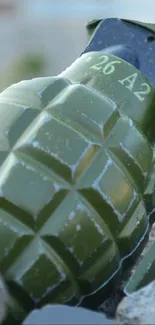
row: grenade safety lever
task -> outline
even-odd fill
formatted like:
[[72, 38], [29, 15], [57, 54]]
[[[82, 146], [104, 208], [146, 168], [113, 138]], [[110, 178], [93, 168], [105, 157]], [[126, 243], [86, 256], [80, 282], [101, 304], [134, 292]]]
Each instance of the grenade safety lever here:
[[[149, 222], [143, 197], [146, 189], [153, 160], [153, 151], [150, 143], [155, 117], [154, 67], [150, 60], [153, 51], [148, 53], [147, 49], [141, 54], [144, 45], [150, 49], [150, 44], [145, 43], [149, 35], [154, 33], [142, 27], [115, 19], [110, 19], [101, 22], [84, 53], [66, 70], [57, 77], [38, 78], [13, 85], [0, 94], [0, 122], [1, 138], [0, 164], [0, 231], [1, 235], [0, 254], [0, 269], [9, 286], [13, 296], [27, 311], [48, 303], [58, 303], [95, 306], [102, 302], [109, 287], [117, 283], [122, 269], [122, 262], [135, 256], [149, 230]], [[141, 36], [139, 40], [135, 37], [137, 30]], [[122, 31], [116, 35], [117, 28]]]

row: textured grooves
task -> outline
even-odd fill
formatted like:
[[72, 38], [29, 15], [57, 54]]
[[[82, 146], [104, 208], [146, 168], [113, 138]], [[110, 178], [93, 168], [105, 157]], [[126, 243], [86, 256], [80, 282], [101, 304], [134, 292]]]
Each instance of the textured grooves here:
[[[50, 237], [49, 238], [45, 236], [44, 239], [49, 246], [49, 248], [52, 247], [57, 253], [62, 258], [66, 261], [69, 268], [73, 273], [75, 279], [78, 275], [79, 271], [79, 266], [75, 258], [71, 255], [69, 251], [66, 250], [66, 248], [58, 238], [54, 236]], [[29, 216], [27, 212], [15, 206], [11, 203], [5, 200], [6, 199], [1, 199], [0, 203], [2, 209], [13, 215], [21, 222], [21, 216], [25, 215], [27, 219]], [[1, 271], [2, 273], [6, 272], [7, 268], [10, 267], [14, 260], [9, 260], [9, 264], [7, 264], [7, 258], [4, 263], [1, 264]], [[30, 240], [31, 241], [32, 241], [35, 234], [33, 230], [29, 228], [30, 232], [29, 238], [30, 236], [29, 242], [27, 242], [27, 246], [31, 246]], [[25, 251], [28, 247], [21, 245], [18, 254], [16, 252], [16, 259], [19, 258], [19, 254], [22, 253], [23, 248]], [[50, 214], [48, 210], [48, 215], [51, 215], [53, 211], [50, 208]], [[48, 208], [48, 206], [46, 206], [44, 210], [41, 213], [45, 212]], [[102, 245], [100, 248], [100, 253], [102, 257]], [[24, 293], [24, 292], [22, 288], [21, 287], [20, 292], [20, 294], [22, 289], [22, 297]], [[83, 286], [83, 282], [82, 281], [81, 286]], [[45, 217], [45, 223], [47, 219]], [[84, 292], [81, 291], [82, 295]], [[81, 281], [80, 279], [79, 283], [79, 285]], [[28, 221], [28, 225], [29, 227], [29, 223]], [[18, 247], [19, 249], [19, 244]]]
[[67, 166], [69, 165], [62, 163], [64, 162], [60, 160], [54, 154], [52, 155], [44, 151], [38, 147], [38, 148], [31, 146], [33, 147], [24, 147], [18, 148], [14, 151], [16, 155], [20, 157], [27, 158], [31, 161], [33, 160], [34, 163], [39, 163], [53, 173], [53, 175], [56, 174], [64, 183], [68, 184], [69, 187], [71, 187], [71, 184], [76, 184], [78, 178], [84, 173], [87, 168], [88, 164], [92, 163], [94, 159], [97, 159], [97, 154], [100, 148], [99, 146], [95, 145], [89, 145], [86, 148], [85, 152], [84, 152], [79, 165], [71, 166]]
[[25, 107], [40, 109], [40, 110], [44, 108], [48, 105], [49, 101], [53, 100], [56, 96], [60, 94], [61, 91], [70, 84], [69, 80], [55, 77], [47, 77], [45, 78], [37, 78], [30, 80], [20, 82], [11, 86], [5, 90], [1, 93], [0, 103], [3, 102], [16, 105], [18, 106], [21, 105]]
[[[55, 249], [56, 252], [65, 260], [66, 260], [68, 265], [70, 269], [74, 274], [76, 278], [76, 274], [79, 267], [77, 269], [77, 264], [73, 256], [68, 252], [64, 253], [65, 251], [65, 247], [58, 239], [53, 236], [49, 239], [48, 237], [45, 237], [46, 242]], [[30, 215], [21, 209], [20, 209], [4, 199], [2, 199], [1, 203], [3, 208], [6, 208], [9, 212], [13, 212], [14, 215], [22, 221], [21, 217], [25, 216], [24, 220], [27, 219], [28, 225], [30, 224]], [[44, 216], [44, 222], [45, 224], [47, 220], [53, 212], [54, 201], [52, 201], [40, 212], [40, 216]], [[17, 153], [17, 156], [23, 159], [24, 157], [24, 161], [25, 165], [27, 161], [32, 163], [32, 157], [29, 157], [24, 154], [18, 155]], [[38, 228], [38, 221], [36, 225], [34, 221], [33, 225], [31, 225], [34, 230], [40, 229], [41, 225], [41, 223]], [[100, 255], [102, 252], [102, 247], [100, 247]], [[59, 200], [59, 204], [56, 205], [60, 207], [60, 202]], [[36, 162], [36, 167], [38, 164], [36, 160]], [[73, 262], [74, 260], [74, 265], [72, 264]], [[83, 281], [81, 285], [83, 286]], [[34, 166], [34, 161], [33, 164]], [[25, 249], [26, 251], [26, 246]], [[39, 216], [38, 217], [39, 220]]]
[[54, 236], [46, 236], [45, 234], [44, 239], [44, 241], [50, 246], [48, 247], [52, 247], [55, 251], [65, 262], [65, 263], [67, 266], [71, 271], [74, 275], [75, 279], [79, 271], [79, 265], [76, 259], [71, 253], [70, 251], [66, 249], [65, 245], [63, 244], [59, 238], [53, 235]]
[[27, 226], [30, 230], [33, 230], [33, 227], [31, 223], [32, 218], [31, 214], [19, 207], [13, 204], [7, 200], [4, 197], [0, 198], [0, 209], [6, 211], [6, 212], [14, 217], [22, 223], [23, 223], [23, 219], [26, 227]]
[[[53, 236], [45, 236], [44, 239], [50, 247], [50, 245], [65, 262], [68, 267], [74, 275], [74, 277], [78, 276], [79, 271], [80, 273], [84, 271], [84, 269], [80, 271], [80, 268], [78, 263], [77, 262], [75, 257], [68, 251], [67, 250], [65, 246], [54, 234]], [[40, 230], [40, 234], [41, 232], [41, 228], [52, 215], [58, 206], [61, 208], [61, 205], [60, 205], [65, 198], [68, 192], [67, 190], [61, 190], [63, 191], [57, 193], [57, 197], [56, 197], [47, 205], [43, 209], [39, 214], [37, 220], [37, 225], [34, 219], [32, 228], [35, 230]], [[38, 166], [41, 165], [45, 169], [46, 166], [42, 164], [44, 160], [42, 160], [42, 153], [41, 155], [37, 157], [40, 159], [36, 160], [34, 158], [34, 153], [35, 149], [31, 149], [33, 150], [29, 152], [30, 156], [29, 156], [24, 152], [16, 152], [16, 157], [21, 158], [24, 163], [28, 162], [29, 164]], [[84, 201], [87, 206], [91, 209], [92, 209], [91, 205], [90, 205], [89, 201], [86, 200], [86, 197], [82, 197], [82, 196], [78, 194], [82, 201]], [[99, 254], [98, 258], [98, 262], [101, 257], [102, 257], [103, 253], [103, 248], [101, 244], [98, 254]], [[82, 288], [84, 285], [81, 279], [79, 282], [81, 286], [81, 293], [84, 294], [84, 292], [82, 292]], [[17, 209], [14, 205], [10, 203], [10, 205], [13, 209]], [[109, 244], [108, 242], [106, 246], [104, 244], [104, 249], [108, 248]], [[104, 202], [105, 204], [106, 209], [108, 209], [109, 208], [106, 202]], [[48, 164], [48, 168], [52, 166], [52, 162], [51, 160], [51, 164]], [[39, 224], [38, 221], [41, 217], [41, 221]], [[110, 237], [114, 239], [112, 235], [110, 233]], [[96, 161], [98, 157], [96, 155], [95, 159]], [[111, 209], [108, 210], [112, 213]], [[52, 172], [51, 168], [50, 168], [50, 172]], [[61, 177], [58, 174], [57, 177]], [[78, 187], [78, 184], [76, 184], [76, 187]], [[99, 218], [101, 218], [100, 214], [99, 216], [98, 214]], [[70, 189], [71, 191], [71, 185], [70, 187], [69, 185]], [[21, 212], [23, 211], [19, 209]], [[35, 158], [37, 158], [36, 155]], [[54, 172], [53, 175], [54, 177]], [[23, 217], [23, 212], [22, 215]]]
[[[69, 267], [72, 271], [74, 275], [75, 276], [77, 272], [78, 268], [77, 269], [77, 264], [74, 258], [67, 252], [65, 252], [65, 248], [62, 244], [58, 239], [54, 237], [50, 238], [46, 237], [48, 238], [44, 240], [48, 241], [46, 242], [49, 244], [56, 250], [59, 255], [64, 258], [64, 260], [68, 261], [67, 263]], [[44, 222], [46, 222], [47, 218], [45, 213], [47, 210], [48, 218], [52, 212], [52, 205], [54, 206], [53, 202], [51, 202], [50, 205], [45, 207], [40, 213], [40, 215], [44, 215]], [[29, 157], [22, 153], [22, 154], [17, 153], [17, 156], [23, 159], [24, 159], [25, 164], [27, 160], [30, 163], [32, 163], [32, 155]], [[39, 165], [42, 160], [40, 155], [39, 163]], [[33, 165], [35, 165], [35, 161], [33, 161]], [[36, 160], [36, 162], [36, 167], [38, 164]], [[74, 260], [74, 265], [72, 265], [72, 264]], [[59, 200], [59, 204], [60, 206], [60, 202]], [[106, 201], [105, 204], [107, 205]], [[111, 211], [110, 211], [111, 213], [113, 212]], [[49, 208], [50, 206], [50, 210]], [[52, 164], [51, 165], [52, 167]], [[58, 204], [57, 205], [58, 207]], [[102, 247], [101, 248], [102, 250]], [[82, 284], [83, 286], [83, 283]]]
[[[3, 270], [8, 280], [16, 282], [36, 304], [42, 304], [47, 298], [51, 302], [69, 301], [70, 297], [74, 294], [78, 303], [82, 294], [87, 294], [95, 290], [112, 275], [119, 268], [121, 248], [119, 244], [119, 235], [131, 217], [141, 200], [141, 196], [127, 170], [115, 157], [110, 155], [104, 141], [110, 136], [119, 118], [119, 113], [114, 110], [114, 105], [103, 97], [83, 86], [68, 86], [68, 82], [63, 80], [57, 80], [38, 93], [42, 101], [39, 105], [43, 108], [36, 120], [29, 124], [29, 133], [21, 133], [12, 150], [8, 151], [8, 156], [1, 170], [1, 180], [5, 172], [5, 181], [1, 182], [1, 191], [3, 197], [0, 201], [0, 206], [3, 211], [9, 214], [13, 214], [16, 223], [12, 220], [9, 227], [12, 250], [4, 261]], [[18, 219], [20, 221], [26, 240], [21, 254], [13, 254], [13, 250], [23, 233], [17, 226]], [[124, 202], [118, 203], [117, 191], [119, 198], [124, 185]], [[23, 97], [24, 87], [23, 83], [23, 90], [20, 84], [20, 91], [21, 99], [27, 101], [27, 97]], [[18, 85], [7, 94], [14, 94], [15, 98], [18, 91]], [[33, 90], [31, 100], [38, 104], [38, 94], [35, 98]], [[87, 130], [87, 135], [80, 130], [80, 125]], [[92, 100], [96, 110], [90, 110]], [[136, 238], [141, 237], [141, 228], [139, 232]], [[37, 289], [33, 279], [39, 284]], [[128, 247], [124, 254], [129, 254]], [[121, 172], [117, 166], [117, 165], [123, 168]], [[116, 185], [112, 183], [114, 176]], [[13, 159], [8, 163], [12, 154]], [[65, 113], [66, 120], [62, 119]], [[26, 233], [25, 226], [29, 227]], [[133, 246], [137, 239], [134, 238]], [[44, 110], [42, 105], [47, 106]], [[17, 240], [13, 239], [16, 234]], [[55, 100], [51, 97], [55, 95]]]

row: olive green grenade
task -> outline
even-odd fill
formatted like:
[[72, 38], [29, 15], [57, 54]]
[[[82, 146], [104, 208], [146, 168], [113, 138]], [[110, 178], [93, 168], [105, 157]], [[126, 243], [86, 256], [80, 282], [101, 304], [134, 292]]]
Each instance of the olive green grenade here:
[[143, 198], [148, 181], [153, 159], [153, 153], [149, 140], [151, 127], [155, 119], [155, 90], [137, 68], [116, 56], [99, 52], [91, 52], [82, 55], [65, 71], [57, 77], [38, 78], [12, 85], [0, 94], [0, 219], [0, 270], [10, 288], [12, 295], [26, 308], [31, 309], [35, 306], [42, 306], [47, 303], [82, 304], [83, 300], [102, 290], [120, 273], [123, 260], [135, 252], [148, 231], [149, 223]]

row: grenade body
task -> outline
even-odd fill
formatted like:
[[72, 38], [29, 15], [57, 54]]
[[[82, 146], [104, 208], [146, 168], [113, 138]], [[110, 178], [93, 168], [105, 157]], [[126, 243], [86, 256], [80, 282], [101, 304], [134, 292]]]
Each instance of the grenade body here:
[[113, 56], [100, 53], [85, 54], [63, 73], [57, 77], [39, 78], [13, 85], [0, 94], [0, 164], [0, 270], [10, 287], [14, 296], [19, 300], [20, 294], [29, 305], [41, 306], [48, 303], [80, 304], [83, 298], [93, 294], [106, 285], [121, 268], [122, 260], [133, 253], [148, 230], [149, 224], [143, 198], [153, 158], [152, 148], [149, 142], [150, 126], [154, 118], [154, 106], [155, 92], [139, 71], [124, 61]]

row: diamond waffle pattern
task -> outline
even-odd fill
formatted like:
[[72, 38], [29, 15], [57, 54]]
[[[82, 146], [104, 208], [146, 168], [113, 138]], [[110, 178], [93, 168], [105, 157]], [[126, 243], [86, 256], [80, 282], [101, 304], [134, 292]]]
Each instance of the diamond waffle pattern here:
[[[147, 168], [152, 158], [149, 145], [146, 146], [148, 159], [145, 164], [142, 158], [135, 155], [132, 143], [127, 140], [132, 132], [134, 141], [136, 137], [143, 148], [147, 141], [135, 127], [129, 118], [121, 117], [116, 107], [111, 101], [81, 85], [72, 85], [66, 79], [52, 78], [42, 78], [20, 83], [9, 88], [1, 94], [0, 101], [1, 120], [0, 125], [1, 132], [0, 141], [0, 236], [3, 237], [4, 247], [0, 247], [0, 267], [7, 281], [13, 281], [24, 291], [35, 304], [41, 305], [47, 302], [66, 303], [71, 300], [78, 303], [82, 296], [93, 292], [107, 280], [120, 266], [120, 259], [129, 253], [135, 246], [142, 231], [146, 226], [146, 218], [145, 209], [142, 202], [140, 190], [135, 184], [130, 164], [135, 173], [139, 173], [140, 186], [144, 186]], [[116, 138], [115, 133], [121, 127], [124, 131]], [[122, 164], [126, 160], [126, 167]], [[122, 245], [123, 240], [127, 245]], [[124, 151], [124, 155], [119, 154]]]

